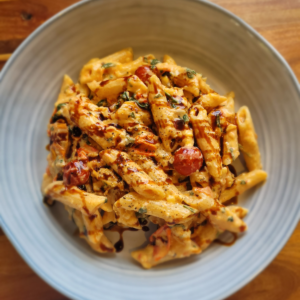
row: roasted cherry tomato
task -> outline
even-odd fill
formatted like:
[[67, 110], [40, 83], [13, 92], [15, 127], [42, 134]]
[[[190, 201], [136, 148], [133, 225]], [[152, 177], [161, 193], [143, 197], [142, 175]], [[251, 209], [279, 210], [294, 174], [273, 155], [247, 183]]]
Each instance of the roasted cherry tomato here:
[[87, 166], [84, 162], [80, 161], [74, 161], [69, 163], [64, 167], [63, 180], [63, 181], [66, 186], [74, 186], [81, 185], [85, 184], [88, 180], [90, 175], [90, 173]]
[[174, 159], [174, 167], [176, 171], [182, 175], [187, 176], [198, 170], [202, 167], [203, 163], [203, 157], [202, 153], [198, 148], [194, 147], [190, 148], [182, 147], [175, 152]]
[[141, 66], [135, 71], [135, 75], [137, 75], [145, 84], [149, 83], [148, 81], [150, 77], [154, 74], [151, 70], [149, 66]]

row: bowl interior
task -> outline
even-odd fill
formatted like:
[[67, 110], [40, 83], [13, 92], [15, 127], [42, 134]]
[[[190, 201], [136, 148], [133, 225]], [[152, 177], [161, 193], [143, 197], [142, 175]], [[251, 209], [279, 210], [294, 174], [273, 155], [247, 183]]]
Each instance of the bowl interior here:
[[[250, 280], [276, 255], [291, 233], [299, 215], [299, 161], [297, 157], [299, 146], [296, 130], [300, 124], [299, 90], [294, 77], [284, 61], [253, 31], [233, 16], [210, 4], [197, 1], [169, 0], [163, 1], [112, 0], [108, 1], [88, 1], [73, 8], [42, 27], [25, 42], [5, 68], [0, 86], [1, 112], [1, 196], [0, 200], [1, 218], [4, 229], [25, 259], [42, 277], [59, 290], [76, 299], [98, 299], [99, 295], [104, 299], [139, 299], [142, 292], [145, 299], [173, 297], [179, 299], [186, 295], [195, 296], [200, 292], [204, 299], [215, 299], [225, 297]], [[233, 90], [236, 95], [236, 109], [242, 105], [247, 105], [251, 112], [257, 133], [264, 169], [270, 174], [267, 183], [252, 190], [240, 198], [240, 204], [250, 209], [246, 220], [250, 230], [240, 237], [233, 247], [213, 245], [201, 255], [165, 264], [152, 270], [145, 271], [130, 258], [130, 251], [141, 245], [150, 233], [125, 232], [125, 250], [117, 255], [98, 255], [74, 234], [74, 225], [67, 218], [67, 214], [59, 203], [51, 211], [43, 205], [40, 190], [41, 178], [46, 166], [46, 126], [59, 90], [63, 75], [68, 73], [76, 82], [81, 66], [93, 57], [101, 57], [129, 46], [133, 47], [136, 56], [152, 53], [159, 58], [164, 54], [171, 54], [178, 64], [194, 69], [206, 76], [210, 85], [221, 95]], [[239, 162], [239, 169], [243, 171], [243, 162]]]

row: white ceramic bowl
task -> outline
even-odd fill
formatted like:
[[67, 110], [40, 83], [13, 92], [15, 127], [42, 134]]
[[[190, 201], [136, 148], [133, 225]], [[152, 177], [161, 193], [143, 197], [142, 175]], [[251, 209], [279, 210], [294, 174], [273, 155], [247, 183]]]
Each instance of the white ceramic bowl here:
[[[37, 29], [17, 50], [1, 72], [0, 95], [1, 102], [0, 119], [1, 143], [0, 196], [1, 224], [5, 232], [24, 259], [46, 281], [61, 292], [74, 299], [157, 299], [181, 299], [185, 297], [207, 299], [221, 299], [234, 292], [252, 279], [274, 258], [290, 236], [299, 218], [299, 202], [300, 162], [298, 156], [300, 149], [298, 129], [300, 125], [300, 94], [297, 81], [288, 65], [275, 49], [251, 28], [237, 17], [213, 4], [198, 1], [162, 0], [105, 0], [81, 2], [60, 13]], [[238, 105], [244, 104], [250, 107], [257, 132], [264, 167], [269, 173], [268, 183], [249, 192], [243, 199], [241, 204], [251, 209], [246, 220], [249, 225], [249, 231], [239, 239], [234, 246], [228, 248], [214, 245], [201, 255], [177, 261], [146, 271], [130, 259], [129, 250], [140, 243], [128, 233], [129, 245], [122, 254], [115, 256], [98, 255], [88, 248], [84, 241], [73, 235], [74, 228], [59, 204], [52, 211], [43, 205], [40, 190], [41, 178], [46, 165], [46, 126], [59, 90], [63, 74], [67, 73], [76, 80], [83, 64], [93, 57], [101, 57], [128, 46], [133, 46], [136, 55], [151, 53], [160, 56], [165, 53], [172, 55], [178, 63], [197, 70], [208, 77], [208, 82], [220, 93], [235, 91]]]

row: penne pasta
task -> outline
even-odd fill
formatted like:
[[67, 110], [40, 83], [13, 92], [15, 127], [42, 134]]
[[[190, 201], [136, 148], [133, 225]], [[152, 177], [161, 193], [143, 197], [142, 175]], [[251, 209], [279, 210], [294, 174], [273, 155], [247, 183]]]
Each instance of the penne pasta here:
[[244, 154], [244, 157], [248, 170], [251, 171], [262, 168], [261, 160], [260, 158], [260, 154], [257, 141], [257, 136], [254, 127], [249, 109], [245, 106], [242, 106], [237, 113], [237, 121], [239, 133], [239, 142], [241, 146], [240, 148]]
[[44, 191], [45, 196], [51, 199], [56, 200], [70, 207], [78, 210], [82, 213], [88, 216], [94, 215], [101, 206], [107, 202], [107, 197], [103, 196], [99, 196], [94, 194], [83, 191], [76, 187], [66, 188], [62, 181], [54, 181], [45, 188]]
[[256, 185], [266, 180], [267, 176], [267, 172], [260, 170], [254, 170], [248, 173], [244, 173], [237, 176], [233, 185], [233, 186], [223, 191], [220, 196], [220, 202], [223, 203], [238, 195], [242, 194], [242, 193]]
[[197, 209], [192, 208], [187, 205], [175, 203], [166, 202], [165, 200], [150, 200], [136, 193], [132, 192], [124, 196], [117, 201], [114, 205], [114, 209], [121, 207], [128, 210], [133, 210], [137, 212], [141, 212], [164, 219], [167, 223], [181, 223], [187, 221], [188, 218], [199, 212]]
[[208, 171], [213, 177], [217, 178], [221, 176], [222, 163], [220, 155], [220, 149], [215, 133], [209, 123], [205, 109], [201, 105], [196, 105], [191, 108], [190, 113], [190, 119], [192, 123], [195, 134], [195, 137], [198, 145], [203, 154], [207, 167]]

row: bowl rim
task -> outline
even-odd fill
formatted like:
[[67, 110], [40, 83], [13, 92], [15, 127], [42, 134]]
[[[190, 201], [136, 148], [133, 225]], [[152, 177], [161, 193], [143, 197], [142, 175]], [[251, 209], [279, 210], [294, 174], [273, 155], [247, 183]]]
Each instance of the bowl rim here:
[[[184, 0], [190, 2], [200, 3], [220, 12], [225, 15], [231, 18], [253, 35], [256, 39], [264, 44], [272, 52], [274, 56], [288, 72], [288, 74], [298, 94], [298, 98], [300, 101], [300, 85], [297, 78], [289, 64], [273, 45], [269, 42], [259, 33], [241, 18], [224, 8], [207, 0]], [[25, 261], [35, 273], [52, 287], [64, 295], [73, 299], [81, 300], [74, 290], [68, 290], [66, 286], [49, 278], [39, 266], [23, 249], [16, 236], [13, 235], [9, 228], [5, 223], [0, 210], [0, 227], [18, 252]], [[99, 0], [82, 0], [69, 6], [57, 13], [33, 31], [19, 46], [13, 53], [3, 68], [0, 72], [0, 89], [1, 87], [1, 83], [5, 75], [12, 66], [17, 57], [18, 57], [30, 42], [45, 30], [50, 25], [67, 14], [85, 5], [90, 2]], [[287, 242], [294, 231], [300, 219], [300, 209], [298, 212], [298, 217], [294, 219], [292, 224], [285, 235], [277, 245], [277, 247], [265, 262], [250, 276], [242, 281], [237, 285], [227, 290], [222, 296], [223, 300], [239, 290], [251, 281], [263, 271], [274, 259], [282, 249]], [[100, 0], [104, 2], [110, 0]], [[0, 191], [2, 190], [0, 181]], [[221, 298], [217, 297], [216, 300]]]

